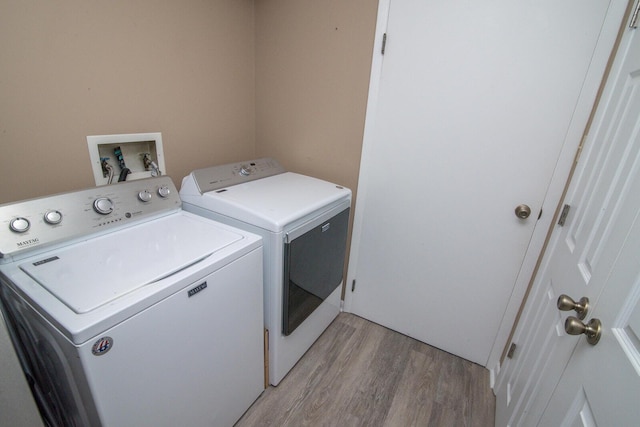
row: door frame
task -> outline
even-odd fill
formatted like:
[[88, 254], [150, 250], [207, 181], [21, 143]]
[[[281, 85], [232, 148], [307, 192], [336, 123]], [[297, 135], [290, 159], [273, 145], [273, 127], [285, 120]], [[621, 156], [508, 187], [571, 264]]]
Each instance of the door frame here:
[[[556, 208], [560, 201], [574, 162], [575, 154], [583, 139], [584, 130], [588, 122], [595, 101], [628, 3], [634, 0], [611, 0], [586, 78], [565, 137], [562, 148], [542, 205], [542, 214], [536, 224], [501, 322], [492, 347], [486, 367], [490, 370], [491, 388], [495, 383], [495, 377], [499, 371], [501, 355], [509, 337], [539, 259], [542, 253], [549, 229], [552, 228]], [[370, 171], [368, 165], [374, 148], [378, 98], [384, 58], [382, 53], [383, 37], [387, 30], [391, 0], [379, 0], [367, 104], [362, 151], [354, 216], [351, 250], [347, 273], [346, 290], [344, 298], [344, 311], [350, 312], [353, 299], [351, 285], [357, 276], [357, 270], [364, 212], [360, 206], [366, 205]]]

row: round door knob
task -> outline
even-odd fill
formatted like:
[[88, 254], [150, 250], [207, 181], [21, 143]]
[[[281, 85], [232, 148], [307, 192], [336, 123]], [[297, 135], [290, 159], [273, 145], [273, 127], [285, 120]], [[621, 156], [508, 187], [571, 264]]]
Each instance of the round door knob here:
[[563, 294], [558, 297], [557, 304], [557, 308], [562, 311], [569, 311], [573, 310], [577, 313], [577, 317], [581, 320], [585, 318], [589, 309], [589, 299], [586, 297], [582, 297], [577, 303], [570, 297], [564, 294]]
[[601, 336], [601, 321], [598, 319], [591, 319], [586, 325], [577, 318], [573, 316], [568, 316], [565, 322], [565, 331], [571, 335], [576, 335], [585, 334], [588, 344], [595, 345], [598, 343]]
[[531, 210], [529, 206], [525, 204], [520, 204], [522, 205], [518, 205], [515, 209], [515, 213], [518, 218], [522, 219], [526, 219], [530, 216], [531, 212]]

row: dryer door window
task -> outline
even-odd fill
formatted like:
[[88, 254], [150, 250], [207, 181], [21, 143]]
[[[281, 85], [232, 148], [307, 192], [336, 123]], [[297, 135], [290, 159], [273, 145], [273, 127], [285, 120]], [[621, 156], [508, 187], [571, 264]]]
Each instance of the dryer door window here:
[[284, 256], [283, 331], [283, 335], [289, 335], [342, 283], [346, 248], [346, 244], [349, 214], [349, 207], [328, 220], [322, 222], [313, 229], [285, 244]]

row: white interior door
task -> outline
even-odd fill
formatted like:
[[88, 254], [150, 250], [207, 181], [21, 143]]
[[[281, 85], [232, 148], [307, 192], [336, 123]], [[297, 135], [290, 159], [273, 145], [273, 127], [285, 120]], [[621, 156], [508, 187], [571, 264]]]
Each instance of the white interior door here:
[[[599, 37], [606, 32], [611, 3], [605, 0], [531, 1], [496, 0], [477, 2], [462, 0], [431, 2], [403, 0], [390, 2], [388, 23], [379, 20], [378, 35], [387, 32], [386, 52], [380, 61], [381, 73], [371, 84], [378, 91], [370, 97], [365, 135], [348, 283], [356, 281], [355, 290], [344, 297], [346, 310], [460, 356], [486, 366], [514, 288], [562, 149], [574, 152], [580, 137], [570, 137], [572, 127], [583, 129], [588, 115], [576, 113], [592, 105], [595, 92], [611, 46], [601, 49]], [[528, 219], [518, 219], [513, 210], [522, 203], [530, 206], [532, 213]], [[620, 18], [611, 20], [617, 30]]]
[[[496, 426], [536, 425], [573, 352], [578, 359], [568, 364], [572, 371], [577, 366], [585, 367], [582, 359], [601, 352], [614, 353], [621, 348], [614, 345], [614, 335], [607, 332], [596, 352], [592, 349], [580, 350], [584, 343], [574, 352], [578, 340], [564, 333], [564, 321], [570, 314], [558, 311], [556, 302], [560, 294], [567, 294], [576, 301], [585, 296], [590, 299], [591, 308], [584, 322], [600, 312], [607, 321], [605, 332], [620, 327], [622, 335], [635, 330], [630, 317], [614, 319], [620, 312], [620, 303], [602, 312], [601, 292], [608, 295], [613, 277], [620, 275], [621, 261], [625, 256], [635, 257], [633, 267], [622, 272], [629, 275], [625, 291], [615, 294], [625, 296], [640, 271], [638, 250], [620, 258], [621, 249], [625, 242], [630, 240], [637, 246], [640, 235], [629, 236], [629, 232], [640, 211], [640, 41], [635, 30], [627, 30], [623, 38], [583, 153], [565, 200], [572, 207], [564, 225], [556, 227], [513, 340], [517, 347], [513, 357], [505, 360], [496, 383]], [[564, 401], [559, 393], [551, 402], [556, 408], [541, 425], [557, 425], [565, 417], [559, 415], [560, 407], [570, 408], [574, 399], [582, 404], [575, 388], [569, 390], [565, 384]], [[613, 360], [622, 367], [627, 366], [617, 355], [581, 372], [585, 378], [610, 366]], [[624, 307], [627, 315], [635, 310], [634, 302]], [[600, 425], [625, 425], [610, 422]], [[576, 425], [574, 420], [565, 425]], [[630, 384], [637, 389], [637, 382]], [[612, 421], [616, 418], [602, 418]]]
[[[610, 103], [608, 116], [605, 120], [609, 128], [608, 134], [617, 150], [610, 150], [609, 158], [616, 156], [621, 160], [616, 171], [619, 183], [610, 194], [610, 199], [622, 201], [599, 210], [604, 222], [608, 222], [612, 240], [625, 243], [621, 252], [621, 243], [616, 247], [612, 247], [607, 250], [616, 255], [615, 263], [602, 285], [604, 289], [589, 317], [599, 318], [603, 324], [603, 338], [594, 348], [582, 340], [578, 342], [539, 425], [636, 426], [640, 417], [640, 409], [637, 404], [640, 393], [640, 346], [637, 341], [640, 334], [640, 308], [638, 304], [640, 297], [640, 224], [638, 220], [640, 209], [640, 105], [640, 38], [636, 31], [628, 31], [619, 55], [621, 64], [613, 92], [615, 96]], [[593, 269], [585, 262], [584, 277]]]
[[[625, 246], [619, 256], [591, 317], [599, 319], [602, 323], [602, 336], [596, 346], [591, 346], [584, 338], [580, 339], [540, 422], [539, 426], [610, 426], [627, 427], [638, 426], [640, 422], [640, 343], [638, 339], [640, 335], [640, 222], [637, 217], [634, 226], [627, 237]], [[635, 189], [637, 195], [640, 190], [638, 184]]]

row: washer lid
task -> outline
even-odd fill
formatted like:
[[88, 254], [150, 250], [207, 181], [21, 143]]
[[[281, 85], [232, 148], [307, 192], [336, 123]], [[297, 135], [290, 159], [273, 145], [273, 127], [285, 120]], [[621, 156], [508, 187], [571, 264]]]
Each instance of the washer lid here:
[[138, 289], [175, 273], [242, 239], [242, 235], [218, 226], [215, 222], [179, 213], [151, 221], [44, 254], [40, 260], [19, 265], [21, 269], [59, 300], [76, 313], [86, 313]]
[[187, 202], [274, 232], [281, 232], [285, 226], [302, 217], [325, 207], [334, 202], [342, 200], [350, 200], [351, 191], [344, 187], [319, 179], [290, 172], [276, 175], [206, 193], [199, 197], [194, 197], [183, 196], [183, 203]]

